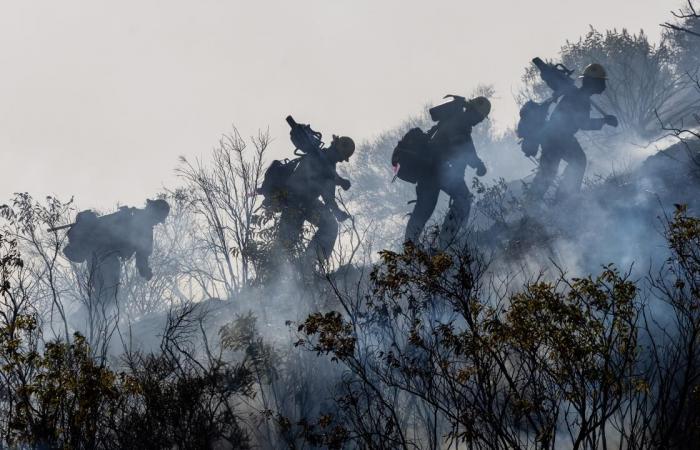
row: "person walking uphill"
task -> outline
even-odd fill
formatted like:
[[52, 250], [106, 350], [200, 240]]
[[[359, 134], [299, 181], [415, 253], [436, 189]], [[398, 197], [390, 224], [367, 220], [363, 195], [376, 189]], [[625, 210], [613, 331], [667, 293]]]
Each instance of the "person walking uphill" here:
[[591, 96], [605, 91], [607, 76], [604, 68], [599, 64], [591, 64], [583, 72], [581, 88], [574, 87], [564, 94], [552, 113], [544, 128], [541, 145], [542, 149], [538, 170], [530, 187], [529, 194], [534, 201], [542, 199], [556, 177], [559, 165], [562, 160], [568, 162], [556, 194], [556, 199], [560, 200], [580, 191], [588, 159], [575, 136], [579, 130], [601, 130], [605, 124], [616, 128], [619, 122], [614, 115], [606, 115], [601, 118], [591, 118]]
[[350, 137], [334, 135], [329, 146], [324, 148], [321, 138], [321, 134], [312, 130], [309, 125], [297, 124], [290, 115], [287, 120], [291, 127], [290, 138], [301, 156], [293, 160], [274, 161], [266, 172], [262, 187], [257, 190], [259, 194], [266, 195], [263, 204], [270, 212], [280, 212], [279, 225], [277, 240], [278, 245], [289, 255], [294, 254], [294, 249], [301, 241], [304, 223], [308, 222], [316, 227], [316, 232], [304, 252], [303, 261], [312, 266], [316, 263], [327, 261], [333, 250], [339, 231], [338, 221], [343, 222], [350, 217], [345, 211], [341, 210], [335, 199], [336, 185], [348, 190], [352, 183], [337, 174], [336, 163], [349, 161], [355, 149], [354, 141]]
[[154, 275], [148, 261], [153, 249], [153, 229], [155, 225], [163, 223], [169, 214], [170, 206], [164, 199], [148, 200], [145, 209], [123, 207], [115, 213], [103, 216], [99, 216], [90, 210], [79, 212], [75, 223], [69, 226], [68, 237], [69, 242], [63, 250], [66, 257], [71, 261], [77, 263], [88, 262], [88, 285], [90, 296], [104, 306], [116, 299], [120, 277], [120, 259], [128, 259], [135, 255], [135, 264], [140, 276], [148, 280]]
[[472, 196], [465, 182], [465, 171], [467, 166], [475, 168], [479, 177], [485, 175], [486, 167], [478, 156], [471, 136], [472, 128], [483, 121], [490, 114], [491, 104], [486, 97], [478, 97], [467, 101], [464, 97], [452, 96], [452, 101], [435, 107], [430, 110], [431, 117], [438, 122], [427, 134], [418, 129], [413, 129], [399, 142], [392, 157], [392, 162], [399, 178], [416, 183], [416, 202], [405, 231], [405, 241], [416, 243], [435, 208], [441, 190], [450, 196], [450, 206], [441, 228], [438, 243], [441, 249], [446, 249], [452, 244], [469, 217]]

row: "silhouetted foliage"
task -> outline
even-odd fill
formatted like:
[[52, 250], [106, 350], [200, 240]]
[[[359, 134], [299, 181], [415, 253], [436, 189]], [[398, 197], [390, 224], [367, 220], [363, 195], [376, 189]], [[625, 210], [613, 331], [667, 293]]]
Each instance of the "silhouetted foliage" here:
[[298, 327], [304, 338], [297, 343], [319, 354], [327, 354], [346, 369], [336, 401], [341, 413], [332, 423], [344, 427], [342, 434], [348, 445], [371, 448], [439, 448], [456, 444], [476, 448], [603, 448], [614, 443], [631, 448], [689, 448], [700, 430], [697, 405], [700, 316], [697, 309], [700, 274], [700, 221], [679, 207], [666, 232], [672, 255], [659, 274], [648, 279], [648, 289], [669, 306], [674, 326], [667, 327], [651, 320], [651, 309], [642, 299], [639, 286], [613, 266], [605, 266], [599, 276], [569, 279], [563, 273], [551, 282], [539, 277], [507, 296], [502, 289], [485, 289], [487, 266], [467, 248], [457, 254], [429, 253], [408, 244], [401, 253], [384, 251], [372, 274], [372, 283], [361, 309], [344, 316], [333, 312], [311, 315]]
[[698, 14], [697, 3], [692, 0], [688, 0], [686, 6], [677, 11], [673, 12], [674, 20], [661, 24], [665, 29], [665, 38], [670, 42], [676, 58], [681, 69], [691, 74], [697, 74], [700, 69], [700, 14]]
[[189, 311], [185, 310], [172, 323], [170, 339], [163, 341], [161, 355], [129, 354], [124, 371], [114, 371], [106, 361], [95, 358], [84, 337], [78, 333], [73, 334], [70, 342], [55, 340], [44, 342], [42, 329], [22, 280], [23, 263], [15, 241], [0, 235], [0, 396], [0, 443], [14, 447], [85, 449], [110, 448], [213, 448], [217, 442], [227, 442], [234, 448], [247, 448], [248, 437], [240, 424], [239, 402], [241, 398], [251, 396], [251, 373], [244, 367], [213, 358], [205, 366], [184, 350], [173, 329], [180, 326]]
[[[431, 125], [424, 114], [360, 147], [352, 163], [353, 188], [340, 202], [355, 216], [345, 223], [329, 265], [300, 277], [282, 272], [274, 246], [275, 216], [261, 210], [256, 191], [265, 168], [270, 137], [264, 132], [247, 141], [236, 132], [223, 136], [208, 162], [181, 159], [178, 172], [185, 185], [165, 194], [173, 207], [167, 221], [156, 229], [153, 259], [154, 277], [148, 284], [137, 276], [132, 261], [124, 261], [116, 311], [94, 310], [85, 283], [90, 275], [83, 265], [68, 263], [61, 253], [66, 234], [45, 229], [72, 222], [75, 206], [52, 197], [39, 201], [22, 192], [0, 210], [0, 447], [93, 449], [306, 448], [458, 448], [491, 449], [695, 448], [700, 437], [700, 221], [694, 208], [680, 205], [664, 225], [669, 258], [642, 280], [613, 265], [602, 266], [597, 274], [572, 276], [552, 261], [537, 274], [512, 270], [511, 260], [525, 259], [552, 242], [543, 222], [558, 216], [560, 230], [588, 214], [586, 225], [602, 219], [591, 203], [613, 203], [602, 211], [621, 215], [590, 228], [576, 224], [556, 238], [568, 239], [583, 231], [589, 235], [571, 245], [574, 259], [589, 256], [584, 247], [608, 226], [634, 225], [647, 206], [625, 176], [610, 176], [590, 197], [533, 218], [512, 220], [525, 212], [515, 183], [474, 181], [476, 219], [488, 225], [465, 247], [448, 252], [435, 251], [428, 242], [380, 252], [372, 265], [374, 239], [392, 249], [414, 187], [391, 183], [389, 155], [398, 140], [409, 127]], [[592, 31], [561, 49], [562, 62], [579, 70], [592, 61], [604, 63], [612, 80], [602, 106], [618, 116], [628, 129], [646, 138], [656, 137], [659, 119], [681, 138], [697, 138], [698, 82], [691, 69], [697, 64], [697, 16], [690, 1], [656, 46], [642, 33]], [[498, 133], [488, 120], [474, 130], [477, 149], [514, 150], [514, 138]], [[663, 177], [666, 194], [659, 201], [697, 190], [674, 165]], [[546, 95], [532, 71], [527, 73], [528, 93]], [[78, 308], [91, 310], [85, 323], [71, 320]], [[496, 248], [498, 268], [480, 252]], [[482, 85], [472, 95], [494, 96], [493, 88]], [[151, 324], [149, 338], [135, 331]], [[505, 156], [515, 167], [523, 161]], [[628, 195], [611, 196], [628, 188]]]

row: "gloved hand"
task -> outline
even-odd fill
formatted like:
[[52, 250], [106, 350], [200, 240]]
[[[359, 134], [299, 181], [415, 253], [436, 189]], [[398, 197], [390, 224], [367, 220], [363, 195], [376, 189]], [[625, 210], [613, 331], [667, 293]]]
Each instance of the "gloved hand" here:
[[350, 218], [350, 215], [344, 211], [338, 209], [338, 210], [335, 211], [335, 215], [336, 219], [340, 222], [342, 222]]
[[476, 172], [477, 176], [481, 177], [485, 175], [487, 172], [486, 166], [485, 166], [483, 162], [480, 161], [478, 167], [477, 165]]
[[350, 180], [349, 180], [341, 178], [340, 177], [339, 184], [342, 189], [346, 191], [350, 189], [351, 185], [351, 184]]
[[617, 127], [619, 124], [617, 117], [613, 115], [606, 115], [604, 118], [604, 123], [608, 125], [613, 127]]

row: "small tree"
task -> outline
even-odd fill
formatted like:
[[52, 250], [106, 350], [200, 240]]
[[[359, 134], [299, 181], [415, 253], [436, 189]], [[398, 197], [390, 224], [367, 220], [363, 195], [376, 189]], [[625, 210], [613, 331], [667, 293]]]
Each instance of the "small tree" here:
[[27, 193], [16, 193], [10, 205], [0, 205], [0, 216], [6, 222], [3, 228], [4, 234], [14, 241], [23, 254], [26, 273], [31, 274], [32, 282], [25, 286], [32, 289], [27, 295], [33, 299], [35, 308], [47, 318], [51, 330], [55, 325], [63, 329], [53, 332], [68, 341], [70, 337], [64, 294], [72, 283], [72, 276], [62, 256], [62, 249], [67, 240], [64, 233], [51, 233], [46, 230], [69, 222], [68, 217], [73, 210], [72, 200], [65, 202], [53, 197], [47, 197], [45, 203], [38, 202]]
[[200, 220], [195, 234], [199, 240], [197, 247], [205, 252], [205, 258], [211, 265], [197, 268], [201, 277], [196, 278], [201, 282], [201, 289], [212, 297], [231, 299], [242, 289], [251, 285], [256, 277], [256, 263], [259, 257], [257, 237], [261, 231], [260, 225], [262, 220], [259, 210], [262, 201], [255, 191], [261, 182], [265, 167], [265, 155], [270, 142], [270, 134], [261, 132], [255, 137], [251, 138], [254, 148], [253, 156], [249, 160], [247, 154], [247, 144], [235, 128], [233, 132], [222, 136], [217, 147], [212, 152], [212, 165], [207, 165], [198, 160], [192, 164], [183, 157], [177, 172], [185, 180], [186, 190], [182, 191]]
[[[673, 13], [676, 20], [672, 22], [667, 22], [661, 25], [666, 29], [665, 38], [671, 42], [679, 66], [687, 75], [688, 79], [694, 86], [696, 91], [700, 96], [700, 15], [692, 1], [688, 0], [687, 6], [678, 11]], [[677, 121], [670, 120], [662, 115], [658, 116], [664, 130], [670, 131], [684, 143], [690, 154], [691, 158], [696, 164], [700, 164], [696, 151], [692, 149], [690, 141], [697, 143], [700, 138], [698, 130], [700, 126], [700, 115], [696, 112], [689, 119]]]
[[675, 20], [663, 23], [661, 26], [665, 28], [664, 38], [669, 42], [674, 53], [679, 66], [682, 70], [690, 74], [697, 74], [700, 69], [700, 15], [692, 0], [688, 0], [685, 8], [673, 13]]

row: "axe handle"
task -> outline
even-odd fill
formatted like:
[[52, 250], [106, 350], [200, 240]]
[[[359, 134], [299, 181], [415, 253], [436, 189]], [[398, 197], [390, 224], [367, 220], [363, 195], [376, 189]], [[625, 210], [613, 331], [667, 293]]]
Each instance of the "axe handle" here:
[[60, 226], [54, 227], [47, 229], [47, 232], [53, 232], [65, 229], [70, 228], [76, 224], [74, 223], [69, 224]]
[[604, 116], [608, 116], [610, 114], [608, 114], [598, 106], [595, 102], [591, 101], [591, 106], [597, 111]]

